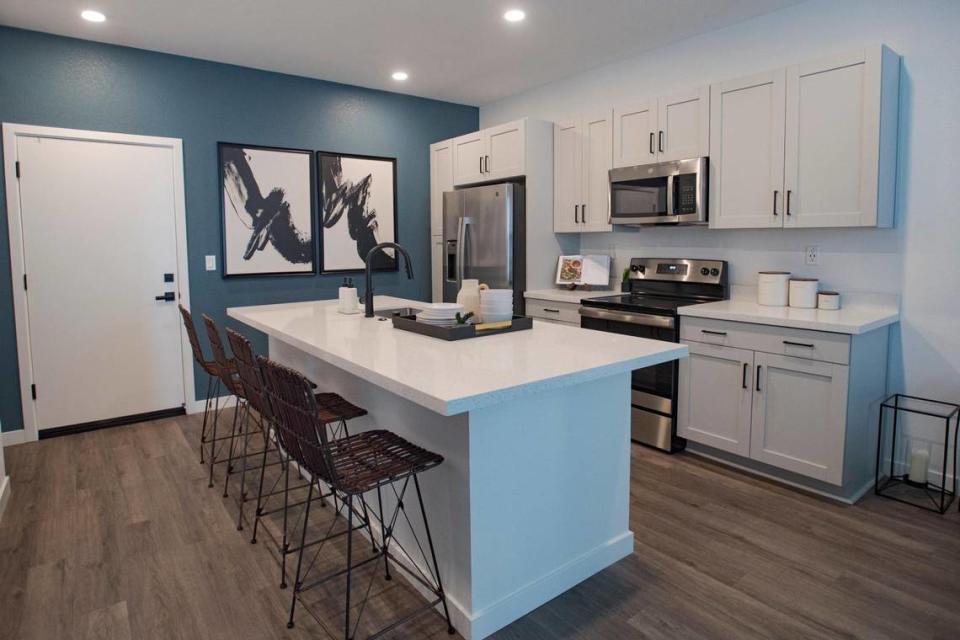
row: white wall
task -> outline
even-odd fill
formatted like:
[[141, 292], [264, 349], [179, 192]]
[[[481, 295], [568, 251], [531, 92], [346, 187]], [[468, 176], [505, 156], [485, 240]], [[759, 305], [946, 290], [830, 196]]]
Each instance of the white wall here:
[[[584, 108], [608, 106], [621, 101], [660, 94], [878, 43], [885, 43], [902, 55], [897, 228], [890, 230], [795, 230], [723, 231], [688, 228], [661, 228], [583, 236], [581, 251], [613, 251], [620, 266], [633, 255], [712, 257], [730, 260], [733, 283], [753, 284], [757, 269], [780, 268], [819, 277], [827, 287], [843, 290], [897, 292], [902, 295], [903, 319], [893, 338], [890, 388], [947, 400], [960, 400], [960, 204], [960, 1], [813, 0], [587, 72], [480, 107], [480, 124], [484, 127], [526, 115], [553, 120]], [[819, 245], [821, 266], [808, 267], [803, 264], [803, 249], [808, 244]]]

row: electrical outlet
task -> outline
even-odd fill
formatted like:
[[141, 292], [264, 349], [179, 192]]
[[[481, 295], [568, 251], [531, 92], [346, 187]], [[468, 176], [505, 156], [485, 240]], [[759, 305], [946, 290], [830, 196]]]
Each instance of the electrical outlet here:
[[205, 255], [205, 267], [206, 271], [216, 271], [216, 255]]
[[814, 245], [810, 246], [807, 246], [805, 252], [805, 263], [808, 265], [819, 265], [819, 255], [818, 246]]

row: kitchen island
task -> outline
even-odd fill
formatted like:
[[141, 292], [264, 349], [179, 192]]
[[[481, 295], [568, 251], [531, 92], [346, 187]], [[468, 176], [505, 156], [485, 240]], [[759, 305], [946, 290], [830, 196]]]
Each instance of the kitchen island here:
[[[444, 456], [444, 463], [422, 476], [424, 498], [454, 625], [467, 640], [484, 638], [604, 568], [633, 552], [633, 533], [629, 530], [630, 410], [630, 371], [686, 356], [687, 346], [535, 321], [531, 330], [449, 342], [394, 329], [390, 321], [338, 313], [336, 300], [227, 309], [229, 317], [268, 334], [270, 358], [302, 371], [325, 391], [334, 391], [368, 410], [370, 416], [351, 422], [352, 430], [383, 428]], [[413, 301], [377, 295], [374, 306], [377, 310], [423, 305]], [[398, 524], [397, 539], [408, 551], [418, 547]], [[422, 563], [420, 556], [410, 555], [405, 562]]]

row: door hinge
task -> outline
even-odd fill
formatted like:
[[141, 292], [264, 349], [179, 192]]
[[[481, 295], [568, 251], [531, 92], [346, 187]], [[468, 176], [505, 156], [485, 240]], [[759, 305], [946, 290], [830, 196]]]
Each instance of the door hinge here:
[[23, 277], [23, 284], [24, 290], [27, 290], [28, 288], [27, 278], [27, 274], [24, 274]]
[[15, 161], [15, 170], [16, 178], [20, 179], [21, 175], [21, 168], [20, 161]]
[[31, 384], [31, 391], [32, 399], [35, 400], [37, 399], [37, 393], [36, 386], [35, 384]]

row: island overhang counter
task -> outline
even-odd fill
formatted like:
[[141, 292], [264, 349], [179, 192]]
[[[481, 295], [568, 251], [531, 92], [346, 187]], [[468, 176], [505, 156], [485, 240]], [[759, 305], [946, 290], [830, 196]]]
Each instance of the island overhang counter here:
[[[482, 639], [611, 564], [633, 552], [633, 533], [629, 530], [630, 406], [630, 371], [687, 356], [687, 346], [536, 321], [533, 329], [451, 342], [394, 329], [390, 321], [338, 313], [336, 300], [229, 308], [228, 316], [268, 335], [270, 358], [301, 371], [324, 391], [333, 391], [368, 410], [369, 416], [351, 422], [351, 430], [388, 429], [444, 457], [444, 462], [421, 478], [424, 500], [454, 626], [468, 640]], [[375, 309], [415, 307], [424, 303], [377, 295]], [[417, 549], [409, 531], [398, 525], [396, 535], [404, 550]], [[424, 567], [423, 559], [412, 554], [403, 561]]]

